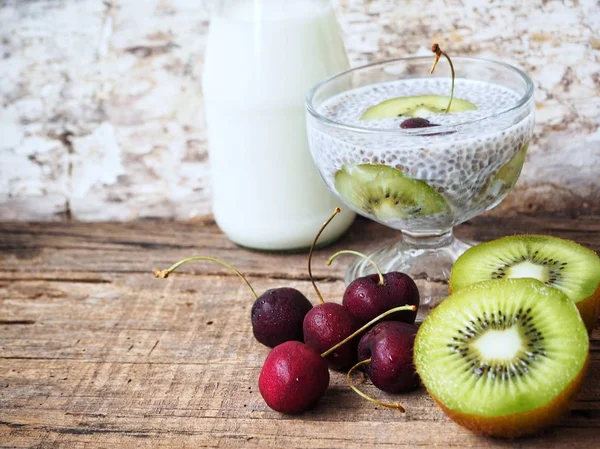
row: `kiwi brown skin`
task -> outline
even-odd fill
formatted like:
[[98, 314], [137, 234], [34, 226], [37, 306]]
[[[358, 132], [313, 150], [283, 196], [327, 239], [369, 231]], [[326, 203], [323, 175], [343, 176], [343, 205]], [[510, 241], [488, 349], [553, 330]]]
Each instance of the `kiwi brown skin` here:
[[576, 305], [587, 329], [589, 334], [598, 324], [598, 318], [600, 314], [600, 284], [599, 284], [593, 294], [587, 298], [582, 301], [576, 303]]
[[[600, 314], [600, 282], [594, 292], [586, 298], [575, 303], [578, 309], [582, 319], [587, 329], [590, 334], [597, 325]], [[452, 285], [452, 276], [454, 272], [452, 270], [448, 284], [448, 288], [450, 296], [453, 292]], [[550, 237], [555, 238], [554, 236], [544, 235], [540, 234], [538, 235], [530, 235], [533, 237]], [[572, 242], [575, 244], [580, 245], [576, 242], [569, 239], [564, 239]]]
[[433, 395], [428, 390], [429, 394], [446, 414], [455, 422], [476, 433], [499, 438], [514, 438], [536, 434], [544, 428], [557, 422], [562, 415], [566, 412], [571, 402], [579, 391], [589, 364], [589, 354], [580, 372], [562, 392], [546, 405], [535, 409], [496, 417], [486, 417], [468, 414], [447, 408]]

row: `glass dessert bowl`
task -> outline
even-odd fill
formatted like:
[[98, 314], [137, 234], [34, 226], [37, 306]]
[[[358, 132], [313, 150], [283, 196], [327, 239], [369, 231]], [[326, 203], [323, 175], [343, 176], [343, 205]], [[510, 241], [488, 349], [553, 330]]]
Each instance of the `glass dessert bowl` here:
[[[307, 95], [307, 128], [311, 153], [325, 183], [349, 208], [366, 217], [402, 232], [402, 238], [392, 245], [376, 250], [368, 255], [384, 272], [395, 271], [405, 272], [415, 279], [421, 292], [421, 305], [417, 320], [421, 321], [447, 294], [447, 282], [453, 262], [471, 245], [455, 238], [452, 232], [453, 227], [487, 211], [499, 204], [513, 188], [520, 174], [534, 127], [533, 83], [523, 71], [503, 63], [468, 57], [452, 57], [457, 77], [451, 76], [451, 66], [440, 63], [434, 75], [430, 75], [432, 57], [411, 57], [367, 65], [337, 74], [317, 84]], [[369, 261], [360, 259], [351, 265], [346, 272], [346, 282], [375, 271]]]

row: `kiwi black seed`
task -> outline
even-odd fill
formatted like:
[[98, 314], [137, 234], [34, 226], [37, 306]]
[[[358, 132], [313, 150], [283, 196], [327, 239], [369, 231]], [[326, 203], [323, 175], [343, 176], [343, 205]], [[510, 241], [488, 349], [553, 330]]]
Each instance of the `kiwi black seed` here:
[[507, 260], [501, 265], [493, 271], [491, 273], [491, 279], [502, 279], [507, 277], [507, 270], [521, 262], [529, 261], [533, 263], [546, 267], [548, 272], [548, 279], [544, 282], [548, 285], [557, 286], [561, 284], [563, 271], [568, 264], [568, 262], [563, 262], [550, 258], [540, 256], [537, 250], [527, 256], [523, 255]]
[[[399, 117], [426, 117], [432, 115], [444, 113], [448, 104], [449, 96], [433, 95], [420, 95], [418, 96], [408, 96], [389, 99], [368, 108], [361, 117], [361, 120], [381, 119]], [[466, 100], [462, 99], [454, 98], [449, 113], [469, 111], [477, 109], [476, 105]]]
[[385, 220], [430, 215], [449, 211], [449, 207], [442, 195], [423, 181], [405, 177], [401, 171], [391, 166], [372, 164], [363, 164], [351, 167], [345, 166], [335, 173], [335, 188], [348, 205], [359, 212], [378, 219]]
[[[480, 377], [486, 373], [491, 379], [498, 377], [503, 378], [521, 376], [529, 371], [531, 366], [535, 366], [536, 360], [547, 355], [542, 333], [534, 325], [531, 307], [525, 310], [521, 308], [509, 316], [500, 310], [489, 315], [484, 310], [482, 317], [478, 317], [474, 320], [469, 320], [463, 328], [457, 328], [456, 333], [452, 338], [452, 343], [447, 344], [450, 350], [458, 354], [466, 364], [465, 371], [472, 371], [475, 376]], [[483, 362], [479, 360], [478, 353], [469, 345], [478, 337], [488, 330], [505, 330], [515, 325], [521, 328], [524, 346], [515, 358], [511, 362], [497, 361]]]

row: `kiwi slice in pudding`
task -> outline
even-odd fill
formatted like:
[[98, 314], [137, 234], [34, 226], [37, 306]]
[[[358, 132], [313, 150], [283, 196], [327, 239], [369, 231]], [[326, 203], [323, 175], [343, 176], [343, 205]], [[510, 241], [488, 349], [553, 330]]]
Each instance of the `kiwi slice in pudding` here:
[[526, 156], [529, 144], [528, 142], [488, 180], [480, 190], [475, 197], [476, 201], [480, 201], [486, 197], [493, 200], [498, 198], [499, 195], [507, 194], [515, 185], [520, 175]]
[[[444, 114], [449, 103], [450, 97], [438, 95], [420, 95], [418, 96], [408, 96], [389, 99], [368, 108], [359, 119], [364, 120], [368, 120], [401, 117], [418, 117], [425, 118], [433, 115]], [[455, 98], [453, 99], [448, 113], [461, 112], [477, 109], [476, 105], [466, 100]]]
[[595, 252], [572, 241], [549, 236], [537, 235], [516, 235], [502, 238], [474, 246], [461, 255], [453, 266], [449, 283], [450, 292], [459, 291], [465, 287], [488, 279], [519, 278], [534, 278], [565, 293], [576, 305], [589, 331], [595, 326], [600, 308], [600, 259]]
[[426, 216], [450, 210], [443, 196], [425, 182], [405, 177], [399, 169], [385, 165], [362, 164], [351, 167], [345, 166], [335, 173], [335, 188], [348, 205], [355, 209], [382, 220], [422, 216]]
[[493, 179], [501, 182], [508, 190], [512, 189], [520, 175], [529, 145], [528, 141], [509, 161], [498, 170]]
[[454, 97], [455, 80], [456, 75], [452, 61], [448, 55], [442, 51], [438, 44], [434, 43], [431, 48], [435, 58], [429, 74], [433, 73], [440, 58], [444, 56], [447, 60], [449, 64], [451, 72], [451, 89], [450, 96], [430, 95], [409, 96], [392, 98], [370, 107], [361, 115], [361, 120], [383, 119], [387, 118], [404, 117], [412, 118], [413, 117], [425, 118], [429, 116], [444, 113], [461, 112], [478, 109], [476, 105], [464, 99], [459, 99]]
[[416, 336], [414, 352], [415, 368], [429, 393], [451, 419], [475, 432], [498, 437], [515, 437], [534, 433], [555, 421], [568, 407], [570, 401], [577, 393], [588, 364], [589, 342], [585, 327], [574, 304], [565, 294], [534, 279], [509, 279], [481, 282], [455, 293], [443, 301], [423, 322]]

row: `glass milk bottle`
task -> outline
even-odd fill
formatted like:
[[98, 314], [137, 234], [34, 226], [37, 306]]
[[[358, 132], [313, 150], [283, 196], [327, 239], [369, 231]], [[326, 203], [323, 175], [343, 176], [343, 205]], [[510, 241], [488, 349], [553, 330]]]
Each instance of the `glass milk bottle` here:
[[[319, 228], [339, 204], [323, 183], [312, 160], [307, 142], [305, 120], [305, 98], [308, 91], [319, 80], [348, 68], [348, 61], [333, 10], [327, 0], [225, 0], [217, 2], [209, 30], [203, 77], [203, 87], [208, 134], [213, 196], [213, 212], [217, 223], [233, 242], [246, 247], [267, 250], [291, 250], [309, 247]], [[343, 207], [343, 212], [332, 221], [321, 238], [321, 242], [332, 241], [341, 235], [351, 224], [355, 214]]]

